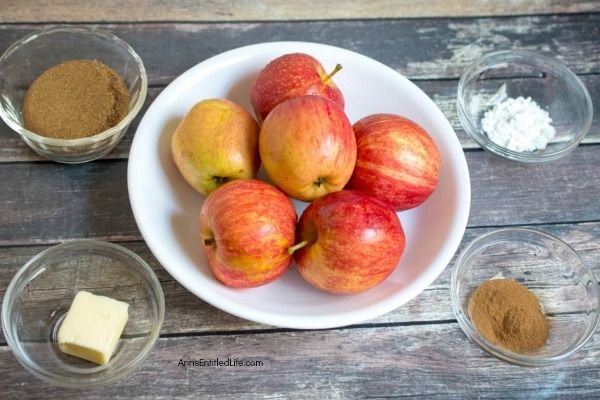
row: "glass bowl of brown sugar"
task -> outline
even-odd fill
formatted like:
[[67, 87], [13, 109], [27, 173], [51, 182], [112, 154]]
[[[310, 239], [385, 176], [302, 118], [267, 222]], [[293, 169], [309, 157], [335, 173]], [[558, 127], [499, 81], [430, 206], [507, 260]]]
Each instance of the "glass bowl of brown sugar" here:
[[147, 91], [147, 75], [142, 60], [127, 43], [110, 33], [96, 29], [84, 27], [59, 26], [32, 33], [19, 40], [7, 49], [0, 58], [0, 115], [7, 125], [21, 136], [30, 148], [46, 158], [63, 163], [81, 163], [104, 157], [118, 144], [144, 103]]
[[464, 248], [456, 261], [451, 280], [451, 294], [452, 304], [458, 323], [469, 338], [491, 354], [506, 361], [523, 366], [541, 366], [555, 363], [569, 357], [582, 348], [595, 332], [600, 318], [600, 299], [598, 284], [592, 271], [572, 247], [558, 238], [541, 231], [527, 228], [507, 228], [490, 232], [477, 238]]

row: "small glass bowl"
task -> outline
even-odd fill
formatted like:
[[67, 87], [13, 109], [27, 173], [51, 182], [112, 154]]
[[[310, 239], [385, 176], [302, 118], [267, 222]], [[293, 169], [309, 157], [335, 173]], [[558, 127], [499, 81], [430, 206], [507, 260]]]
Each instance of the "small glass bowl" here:
[[[37, 153], [52, 160], [65, 163], [81, 163], [100, 158], [110, 152], [118, 143], [124, 135], [129, 125], [140, 110], [145, 100], [147, 91], [147, 75], [141, 59], [127, 43], [112, 34], [95, 29], [82, 27], [54, 27], [27, 35], [8, 48], [0, 58], [0, 115], [9, 127], [19, 134], [28, 145]], [[63, 62], [76, 59], [99, 60], [117, 72], [124, 80], [130, 96], [128, 113], [117, 125], [93, 136], [74, 139], [47, 138], [26, 129], [23, 124], [22, 109], [24, 98], [28, 88], [35, 79], [47, 69]]]
[[[451, 292], [452, 306], [459, 324], [469, 338], [494, 356], [512, 363], [525, 366], [539, 366], [551, 364], [567, 358], [580, 349], [591, 337], [595, 331], [599, 320], [599, 295], [598, 284], [591, 270], [569, 245], [557, 238], [537, 230], [522, 228], [508, 228], [491, 232], [476, 239], [465, 248], [457, 259], [451, 280]], [[471, 295], [478, 286], [491, 279], [496, 278], [513, 279], [525, 286], [537, 296], [550, 325], [549, 337], [545, 345], [534, 351], [524, 354], [516, 353], [494, 344], [481, 335], [472, 322], [468, 313], [468, 306]]]
[[[531, 51], [519, 50], [495, 51], [485, 55], [472, 64], [462, 75], [458, 84], [457, 103], [458, 116], [465, 131], [483, 148], [497, 155], [513, 160], [528, 163], [549, 161], [561, 158], [577, 147], [591, 127], [593, 114], [592, 101], [586, 88], [579, 78], [561, 62]], [[519, 152], [508, 149], [491, 141], [482, 128], [482, 119], [486, 112], [507, 97], [520, 97], [531, 97], [542, 109], [548, 112], [556, 132], [555, 138], [545, 148], [531, 152]]]
[[[133, 370], [149, 353], [158, 338], [164, 315], [164, 297], [160, 284], [151, 268], [137, 255], [121, 246], [106, 242], [83, 240], [58, 245], [42, 251], [23, 266], [14, 277], [5, 294], [2, 306], [2, 326], [6, 340], [19, 362], [32, 374], [49, 383], [64, 387], [83, 388], [105, 384], [121, 378]], [[55, 340], [58, 330], [76, 294], [79, 290], [85, 290], [97, 295], [104, 295], [129, 304], [129, 318], [113, 356], [106, 365], [97, 365], [62, 353]]]

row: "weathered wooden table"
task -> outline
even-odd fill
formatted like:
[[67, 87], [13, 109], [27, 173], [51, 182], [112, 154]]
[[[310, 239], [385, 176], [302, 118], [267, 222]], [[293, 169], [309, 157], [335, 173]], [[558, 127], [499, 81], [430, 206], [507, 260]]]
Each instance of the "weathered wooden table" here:
[[[495, 359], [467, 339], [456, 322], [450, 306], [449, 279], [454, 263], [423, 293], [406, 305], [377, 319], [339, 329], [310, 331], [279, 329], [242, 320], [215, 309], [186, 291], [154, 259], [136, 228], [127, 196], [126, 172], [129, 147], [142, 112], [120, 145], [104, 160], [70, 167], [40, 159], [2, 122], [0, 128], [0, 294], [4, 292], [14, 273], [32, 256], [55, 243], [83, 238], [96, 238], [124, 244], [151, 263], [161, 281], [166, 297], [166, 316], [159, 341], [148, 359], [131, 375], [116, 384], [86, 392], [53, 388], [32, 377], [19, 365], [0, 335], [0, 398], [234, 398], [349, 399], [413, 396], [448, 398], [486, 397], [491, 398], [600, 397], [600, 336], [596, 335], [575, 357], [549, 368], [521, 368]], [[454, 99], [459, 75], [472, 60], [493, 49], [520, 48], [538, 50], [561, 59], [582, 78], [594, 100], [596, 115], [600, 114], [600, 2], [596, 0], [490, 2], [460, 0], [452, 2], [391, 0], [318, 2], [310, 0], [285, 5], [273, 0], [212, 2], [107, 0], [95, 9], [79, 1], [1, 0], [0, 5], [0, 52], [27, 33], [54, 23], [84, 23], [110, 30], [130, 43], [142, 57], [149, 74], [150, 88], [146, 106], [179, 74], [208, 57], [239, 46], [265, 41], [294, 40], [321, 42], [354, 50], [387, 64], [408, 77], [432, 97], [453, 124], [463, 146], [471, 173], [472, 209], [463, 245], [486, 231], [502, 226], [535, 226], [568, 241], [600, 277], [600, 124], [597, 117], [585, 141], [569, 157], [548, 164], [526, 166], [500, 159], [482, 150], [466, 136], [457, 119]], [[261, 361], [263, 366], [231, 368], [186, 368], [178, 366], [179, 359], [234, 357]]]

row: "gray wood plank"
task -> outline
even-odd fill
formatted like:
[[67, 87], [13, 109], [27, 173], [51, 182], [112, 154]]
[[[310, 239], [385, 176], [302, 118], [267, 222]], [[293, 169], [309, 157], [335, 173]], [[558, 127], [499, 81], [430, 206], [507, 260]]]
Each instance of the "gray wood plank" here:
[[[80, 238], [92, 238], [115, 240], [137, 240], [141, 238], [134, 221], [129, 203], [126, 181], [127, 162], [123, 161], [103, 161], [78, 165], [63, 165], [55, 163], [8, 163], [0, 167], [0, 185], [11, 190], [0, 190], [0, 245], [41, 244]], [[471, 175], [472, 203], [469, 226], [488, 226], [589, 221], [600, 221], [600, 209], [597, 199], [600, 188], [600, 154], [596, 145], [579, 147], [567, 157], [551, 163], [536, 165], [524, 165], [502, 159], [483, 151], [465, 152]]]
[[483, 0], [460, 0], [449, 2], [442, 0], [432, 0], [417, 3], [409, 0], [372, 0], [357, 7], [353, 0], [286, 2], [271, 0], [250, 1], [246, 0], [233, 0], [217, 2], [204, 2], [200, 8], [195, 2], [187, 0], [171, 0], [168, 4], [149, 0], [106, 0], [93, 9], [76, 0], [51, 1], [45, 0], [5, 0], [3, 13], [0, 17], [1, 22], [92, 21], [231, 21], [258, 20], [262, 21], [277, 20], [338, 19], [455, 16], [482, 15], [504, 15], [597, 12], [600, 8], [597, 2], [590, 0], [571, 0], [567, 2], [559, 0], [548, 0], [540, 2], [533, 2], [525, 0], [513, 0], [509, 2], [491, 2]]
[[[451, 123], [464, 149], [475, 149], [480, 147], [463, 129], [457, 116], [456, 107], [456, 98], [457, 80], [418, 80], [414, 82], [433, 99]], [[6, 124], [0, 121], [0, 163], [5, 162], [44, 160], [45, 159], [31, 150], [27, 146]], [[125, 136], [116, 148], [104, 158], [106, 159], [123, 159], [128, 157], [130, 147], [138, 125], [148, 107], [160, 93], [164, 87], [149, 87], [147, 99], [140, 113], [134, 120]], [[591, 95], [594, 108], [594, 115], [600, 115], [600, 74], [584, 75], [581, 78]], [[600, 143], [600, 119], [595, 117], [589, 132], [582, 142], [588, 144]]]
[[[144, 60], [151, 84], [165, 84], [200, 61], [224, 51], [245, 45], [269, 41], [296, 40], [327, 43], [359, 52], [385, 63], [408, 77], [421, 79], [458, 78], [467, 66], [483, 54], [493, 50], [515, 48], [538, 50], [561, 59], [577, 73], [600, 73], [600, 43], [597, 39], [600, 32], [600, 14], [563, 15], [487, 18], [392, 19], [374, 20], [250, 23], [173, 23], [103, 24], [98, 27], [110, 30], [131, 44]], [[34, 30], [41, 29], [44, 25], [0, 25], [0, 52], [17, 39]]]
[[[122, 243], [139, 255], [150, 264], [161, 282], [165, 294], [166, 312], [164, 324], [161, 331], [162, 335], [183, 334], [202, 334], [213, 332], [258, 331], [272, 328], [265, 325], [243, 320], [216, 309], [193, 295], [176, 282], [156, 260], [143, 242]], [[390, 313], [366, 322], [367, 325], [388, 324], [418, 324], [429, 322], [455, 320], [450, 301], [450, 279], [456, 256], [437, 280], [416, 298]], [[544, 225], [537, 228], [561, 238], [572, 246], [587, 264], [592, 268], [596, 276], [600, 276], [600, 222], [559, 225]], [[0, 301], [10, 281], [19, 268], [47, 246], [28, 246], [12, 247], [0, 247]], [[475, 238], [492, 230], [488, 228], [469, 228], [466, 232], [457, 254]], [[0, 328], [0, 344], [5, 344], [5, 340]]]
[[[316, 332], [273, 330], [222, 313], [188, 293], [158, 265], [142, 242], [125, 243], [152, 263], [162, 281], [167, 297], [167, 314], [162, 337], [150, 358], [129, 378], [106, 388], [88, 391], [66, 391], [40, 383], [19, 367], [0, 335], [0, 398], [134, 398], [230, 398], [391, 398], [414, 395], [430, 398], [600, 398], [598, 355], [600, 350], [598, 335], [573, 359], [545, 369], [523, 369], [495, 360], [467, 340], [453, 319], [448, 298], [449, 267], [425, 292], [402, 308], [358, 327]], [[444, 20], [440, 27], [427, 20], [407, 21], [336, 21], [325, 24], [302, 22], [295, 24], [169, 24], [109, 25], [140, 42], [143, 53], [166, 47], [172, 59], [150, 63], [159, 65], [152, 77], [157, 84], [164, 84], [196, 61], [191, 59], [198, 53], [202, 58], [224, 49], [211, 44], [247, 42], [271, 37], [326, 41], [392, 60], [391, 65], [420, 79], [454, 79], [470, 57], [493, 46], [514, 45], [556, 52], [580, 73], [598, 73], [598, 15], [563, 17], [488, 18]], [[113, 240], [140, 240], [127, 200], [124, 161], [111, 161], [71, 167], [45, 163], [11, 163], [0, 166], [0, 231], [0, 296], [19, 265], [50, 243], [82, 237], [95, 237]], [[583, 146], [565, 160], [542, 166], [520, 166], [481, 152], [467, 152], [473, 187], [473, 209], [464, 243], [490, 229], [477, 226], [549, 223], [540, 227], [569, 241], [599, 273], [600, 208], [596, 199], [600, 190], [598, 146]], [[261, 360], [266, 364], [259, 368], [178, 368], [179, 359], [214, 358], [236, 357]], [[423, 85], [445, 112], [451, 111], [450, 87], [453, 81], [432, 82], [433, 92]], [[115, 153], [119, 159], [127, 156], [132, 130]], [[409, 35], [380, 43], [381, 38], [400, 29], [409, 29]], [[356, 32], [377, 30], [363, 42]], [[440, 50], [447, 34], [452, 46]], [[4, 27], [0, 26], [0, 45], [6, 38]], [[157, 37], [165, 38], [153, 44], [144, 41]], [[28, 157], [21, 155], [10, 160], [23, 162]], [[407, 50], [408, 62], [397, 50]], [[175, 48], [186, 53], [198, 51], [192, 55], [177, 54]], [[13, 152], [27, 151], [15, 144]], [[461, 137], [464, 148], [473, 148]], [[406, 40], [418, 42], [410, 47]]]
[[6, 164], [0, 168], [0, 183], [5, 190], [0, 191], [0, 245], [12, 243], [31, 244], [65, 240], [72, 238], [104, 238], [114, 240], [139, 239], [139, 235], [129, 203], [126, 178], [126, 162], [120, 161], [114, 162], [103, 161], [78, 165], [63, 165], [51, 162]]
[[[517, 367], [493, 358], [468, 340], [456, 323], [426, 325], [347, 329], [305, 332], [272, 332], [250, 335], [209, 335], [197, 337], [161, 338], [148, 359], [129, 377], [103, 388], [88, 390], [63, 390], [38, 382], [18, 365], [6, 347], [0, 348], [0, 373], [3, 378], [0, 397], [42, 399], [52, 398], [123, 399], [138, 397], [159, 399], [182, 398], [221, 399], [225, 398], [338, 399], [385, 399], [415, 396], [438, 399], [488, 398], [495, 399], [519, 398], [538, 399], [553, 397], [578, 398], [597, 398], [600, 394], [597, 378], [600, 373], [600, 336], [596, 335], [581, 351], [570, 359], [550, 367], [538, 368]], [[217, 358], [262, 362], [262, 366], [218, 367], [178, 367], [179, 360], [208, 360]]]
[[469, 226], [528, 224], [552, 222], [566, 223], [580, 221], [596, 221], [600, 219], [600, 205], [597, 196], [600, 191], [600, 180], [591, 170], [598, 169], [600, 161], [597, 157], [598, 150], [597, 146], [582, 146], [564, 158], [550, 163], [531, 165], [517, 163], [494, 156], [486, 152], [468, 153], [467, 160], [469, 167], [472, 190], [471, 214], [469, 220]]

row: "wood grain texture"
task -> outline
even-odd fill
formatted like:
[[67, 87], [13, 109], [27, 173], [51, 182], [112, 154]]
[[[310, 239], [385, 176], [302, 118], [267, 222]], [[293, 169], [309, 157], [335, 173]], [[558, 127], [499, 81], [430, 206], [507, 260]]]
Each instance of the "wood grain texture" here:
[[[157, 261], [143, 242], [120, 243], [133, 251], [149, 263], [161, 282], [165, 295], [166, 310], [164, 323], [161, 331], [161, 335], [222, 333], [242, 331], [271, 329], [271, 327], [241, 319], [221, 311], [200, 300], [177, 283]], [[450, 301], [450, 278], [457, 254], [449, 264], [435, 281], [417, 297], [394, 311], [369, 321], [365, 321], [365, 325], [392, 324], [421, 324], [425, 322], [433, 322], [455, 320]], [[596, 275], [600, 277], [600, 222], [566, 225], [544, 225], [537, 228], [560, 238], [572, 246]], [[48, 246], [0, 247], [0, 294], [2, 298], [10, 281], [19, 268]], [[456, 254], [477, 237], [492, 230], [488, 228], [469, 228]], [[0, 345], [6, 342], [0, 330]]]
[[[414, 82], [435, 102], [451, 123], [464, 149], [476, 149], [480, 147], [463, 129], [458, 118], [456, 108], [456, 98], [457, 80], [419, 80]], [[0, 163], [5, 162], [45, 160], [44, 158], [31, 150], [5, 123], [0, 122]], [[106, 159], [124, 159], [128, 157], [130, 147], [138, 125], [148, 107], [160, 93], [164, 87], [149, 87], [147, 99], [139, 114], [131, 124], [127, 133], [117, 147], [104, 158]], [[600, 115], [600, 74], [580, 76], [586, 86], [592, 98], [594, 110], [594, 115]], [[590, 130], [582, 143], [587, 144], [600, 144], [600, 118], [594, 118]]]
[[[65, 390], [37, 382], [31, 385], [32, 379], [16, 362], [6, 347], [0, 348], [0, 370], [3, 380], [0, 396], [6, 399], [26, 398], [97, 399], [105, 398], [128, 399], [132, 397], [210, 399], [242, 398], [247, 399], [385, 399], [416, 396], [439, 399], [490, 398], [494, 399], [517, 398], [541, 399], [555, 396], [569, 398], [597, 398], [600, 394], [597, 378], [600, 372], [597, 360], [600, 355], [600, 336], [594, 336], [581, 351], [570, 359], [544, 369], [518, 367], [495, 359], [468, 340], [456, 322], [430, 325], [348, 329], [306, 332], [273, 332], [249, 335], [211, 335], [196, 337], [161, 338], [147, 360], [128, 378], [100, 389], [86, 390]], [[179, 360], [207, 360], [216, 358], [263, 362], [262, 366], [218, 367], [178, 367]]]
[[[139, 240], [140, 236], [131, 212], [127, 190], [126, 175], [127, 163], [123, 161], [106, 161], [72, 166], [47, 162], [39, 164], [25, 163], [4, 164], [0, 170], [0, 181], [4, 187], [13, 189], [0, 191], [0, 245], [41, 244], [80, 238], [93, 238], [113, 240]], [[568, 157], [550, 163], [535, 165], [524, 165], [502, 159], [485, 152], [467, 152], [466, 156], [471, 176], [472, 198], [469, 226], [486, 226], [593, 221], [600, 220], [597, 196], [600, 191], [600, 153], [597, 146], [581, 146]]]
[[[457, 80], [420, 80], [413, 82], [418, 86], [434, 101], [452, 125], [464, 149], [475, 149], [480, 147], [464, 130], [458, 118], [456, 102], [458, 82]], [[579, 76], [592, 98], [593, 110], [593, 116], [600, 115], [600, 74]], [[595, 117], [592, 121], [592, 125], [582, 143], [587, 144], [596, 144], [600, 143], [600, 119]]]
[[63, 165], [49, 162], [41, 164], [8, 164], [0, 167], [0, 181], [4, 187], [12, 189], [0, 191], [0, 225], [2, 229], [0, 236], [0, 245], [16, 241], [23, 243], [41, 243], [78, 237], [83, 238], [100, 237], [114, 240], [140, 238], [129, 204], [126, 177], [126, 162], [100, 162], [81, 165]]
[[376, 0], [365, 2], [357, 2], [352, 0], [324, 1], [303, 1], [283, 2], [275, 0], [259, 0], [211, 1], [199, 2], [191, 0], [174, 0], [167, 2], [156, 0], [108, 0], [91, 7], [87, 3], [74, 0], [51, 1], [45, 0], [4, 0], [0, 22], [125, 21], [241, 21], [304, 20], [379, 18], [405, 18], [418, 17], [502, 15], [572, 13], [591, 12], [599, 12], [600, 6], [596, 0], [541, 0], [535, 1], [519, 0], [515, 1], [461, 0], [450, 2], [443, 0], [416, 1], [404, 0]]
[[[600, 40], [600, 15], [575, 15], [571, 16], [527, 17], [494, 19], [480, 18], [472, 19], [411, 21], [407, 20], [310, 22], [255, 24], [135, 24], [101, 26], [128, 40], [143, 58], [149, 72], [151, 85], [146, 103], [121, 143], [106, 159], [126, 158], [137, 125], [147, 108], [163, 87], [184, 71], [199, 62], [223, 50], [255, 42], [274, 40], [304, 40], [325, 42], [348, 48], [379, 60], [411, 78], [433, 98], [453, 125], [464, 148], [469, 149], [479, 147], [463, 132], [456, 115], [456, 95], [457, 77], [478, 56], [493, 49], [513, 46], [541, 50], [562, 59], [574, 70], [588, 75], [581, 76], [592, 97], [596, 116], [600, 113]], [[41, 160], [40, 156], [29, 150], [19, 137], [3, 121], [0, 125], [0, 162]], [[42, 27], [25, 25], [0, 25], [0, 51], [25, 34]], [[595, 117], [591, 130], [583, 143], [598, 143], [600, 139], [599, 119]], [[395, 34], [401, 31], [406, 33], [402, 35]], [[381, 37], [390, 38], [382, 42]]]
[[[422, 20], [398, 19], [372, 20], [253, 23], [166, 23], [114, 24], [93, 25], [112, 32], [128, 42], [139, 54], [145, 63], [151, 85], [166, 84], [198, 62], [227, 50], [250, 44], [274, 41], [305, 41], [325, 43], [356, 51], [382, 62], [412, 79], [457, 79], [472, 61], [489, 51], [516, 48], [537, 50], [563, 61], [578, 74], [600, 73], [600, 14], [577, 14], [573, 15], [490, 18], [426, 19]], [[21, 37], [44, 26], [44, 25], [0, 25], [0, 52]]]
[[[416, 298], [387, 315], [347, 328], [313, 331], [280, 329], [246, 321], [220, 311], [189, 293], [160, 266], [141, 239], [130, 209], [126, 186], [126, 159], [140, 114], [119, 146], [106, 160], [73, 167], [40, 161], [4, 124], [0, 123], [0, 231], [0, 298], [19, 267], [40, 251], [57, 242], [81, 238], [97, 238], [120, 242], [146, 259], [158, 275], [166, 295], [166, 317], [159, 341], [148, 359], [126, 379], [100, 389], [82, 391], [61, 389], [41, 383], [19, 366], [0, 331], [0, 399], [161, 398], [385, 399], [415, 396], [444, 399], [485, 398], [600, 398], [600, 338], [597, 334], [575, 357], [551, 367], [536, 369], [518, 367], [496, 360], [467, 339], [454, 319], [449, 298], [453, 259], [437, 280]], [[524, 166], [481, 152], [460, 128], [454, 106], [457, 78], [476, 57], [495, 49], [524, 47], [558, 57], [581, 76], [594, 99], [596, 115], [600, 102], [600, 3], [596, 0], [499, 1], [475, 0], [417, 2], [382, 0], [358, 3], [341, 0], [333, 8], [322, 2], [284, 3], [272, 0], [195, 3], [190, 0], [123, 2], [109, 0], [93, 7], [73, 0], [0, 0], [0, 52], [25, 34], [56, 21], [89, 21], [129, 41], [144, 59], [151, 83], [147, 104], [179, 74], [208, 57], [242, 45], [275, 40], [301, 40], [327, 43], [356, 51], [381, 61], [415, 81], [440, 107], [456, 129], [471, 171], [472, 207], [469, 225], [459, 250], [476, 237], [498, 226], [531, 224], [570, 243], [600, 277], [600, 180], [599, 123], [596, 117], [585, 146], [580, 146], [569, 157], [549, 164]], [[217, 368], [177, 367], [178, 361], [213, 357], [262, 360], [263, 367]], [[441, 18], [409, 19], [416, 16], [437, 16]]]

